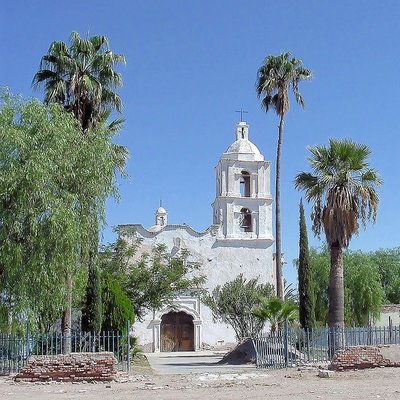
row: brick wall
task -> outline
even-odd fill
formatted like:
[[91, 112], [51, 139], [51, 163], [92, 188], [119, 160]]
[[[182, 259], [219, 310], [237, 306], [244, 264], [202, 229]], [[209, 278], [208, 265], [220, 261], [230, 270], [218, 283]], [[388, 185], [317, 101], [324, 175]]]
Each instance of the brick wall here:
[[377, 346], [356, 346], [337, 351], [331, 363], [331, 369], [339, 370], [372, 368], [379, 367], [400, 367], [400, 360], [399, 356], [400, 350], [400, 346], [396, 345], [381, 345]]
[[28, 359], [28, 364], [16, 375], [15, 380], [18, 381], [24, 380], [32, 382], [45, 381], [63, 381], [67, 382], [78, 381], [110, 381], [114, 379], [117, 373], [116, 367], [117, 361], [112, 352], [101, 352], [97, 353], [73, 353], [64, 355], [44, 356], [33, 356]]

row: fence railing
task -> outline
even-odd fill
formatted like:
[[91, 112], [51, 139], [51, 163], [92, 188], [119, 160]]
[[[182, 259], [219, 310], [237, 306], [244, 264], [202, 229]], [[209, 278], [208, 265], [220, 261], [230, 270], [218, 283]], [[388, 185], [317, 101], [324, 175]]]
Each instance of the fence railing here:
[[129, 371], [131, 358], [130, 351], [130, 342], [129, 337], [126, 333], [114, 332], [103, 332], [99, 334], [92, 332], [78, 332], [66, 337], [58, 333], [14, 335], [14, 334], [0, 334], [0, 375], [5, 375], [18, 372], [26, 365], [29, 357], [36, 355], [52, 355], [63, 354], [63, 346], [67, 340], [70, 346], [71, 352], [97, 352], [106, 351], [113, 352], [118, 362], [118, 368], [122, 370]]
[[252, 339], [256, 353], [256, 363], [258, 368], [280, 368], [309, 363], [325, 363], [330, 361], [338, 348], [344, 348], [353, 346], [368, 345], [376, 345], [395, 344], [400, 345], [400, 326], [380, 327], [372, 327], [330, 328], [308, 329], [309, 330], [291, 328], [287, 326], [273, 334], [265, 334]]

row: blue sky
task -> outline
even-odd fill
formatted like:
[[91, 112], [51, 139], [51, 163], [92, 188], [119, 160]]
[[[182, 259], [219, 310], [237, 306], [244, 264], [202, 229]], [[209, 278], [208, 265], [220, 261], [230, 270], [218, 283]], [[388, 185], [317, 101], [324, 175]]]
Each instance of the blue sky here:
[[[329, 137], [351, 138], [372, 148], [371, 164], [381, 172], [385, 184], [379, 190], [381, 201], [377, 225], [370, 226], [351, 242], [351, 249], [371, 250], [398, 246], [400, 181], [397, 163], [399, 156], [399, 103], [396, 92], [400, 86], [400, 23], [400, 3], [396, 1], [236, 1], [187, 0], [143, 1], [15, 1], [2, 2], [0, 84], [27, 97], [43, 95], [31, 91], [31, 80], [52, 40], [68, 40], [71, 31], [107, 35], [113, 51], [126, 55], [127, 65], [121, 68], [125, 84], [120, 92], [124, 105], [125, 128], [117, 140], [129, 148], [131, 154], [127, 170], [130, 177], [120, 182], [121, 202], [109, 201], [107, 207], [107, 227], [104, 231], [104, 241], [112, 241], [111, 227], [123, 223], [141, 223], [147, 227], [153, 224], [155, 211], [161, 197], [169, 215], [169, 223], [186, 223], [198, 230], [205, 230], [212, 222], [211, 204], [215, 197], [214, 168], [221, 154], [234, 139], [234, 125], [239, 120], [235, 111], [242, 107], [250, 112], [245, 116], [250, 126], [250, 138], [274, 166], [278, 120], [275, 114], [262, 111], [254, 89], [256, 72], [266, 55], [289, 50], [314, 72], [314, 78], [300, 87], [307, 107], [303, 112], [293, 101], [286, 120], [282, 165], [282, 215], [283, 249], [288, 262], [285, 273], [290, 282], [296, 279], [292, 261], [298, 255], [298, 205], [301, 194], [294, 190], [292, 181], [297, 172], [308, 168], [306, 146], [326, 143]], [[310, 243], [315, 246], [323, 242], [313, 238], [309, 229]], [[311, 222], [306, 208], [309, 228]]]

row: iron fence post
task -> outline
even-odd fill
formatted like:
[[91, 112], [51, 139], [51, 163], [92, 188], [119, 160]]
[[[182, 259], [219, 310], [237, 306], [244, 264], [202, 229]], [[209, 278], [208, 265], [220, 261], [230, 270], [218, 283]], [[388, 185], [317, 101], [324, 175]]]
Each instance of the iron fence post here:
[[285, 366], [288, 367], [289, 354], [288, 343], [288, 321], [286, 318], [284, 325], [284, 352], [285, 362]]
[[131, 361], [131, 356], [130, 339], [130, 322], [128, 319], [127, 326], [127, 370], [128, 374], [130, 373]]
[[26, 336], [25, 340], [26, 346], [25, 344], [26, 350], [25, 359], [23, 360], [23, 364], [24, 366], [27, 362], [29, 355], [30, 340], [29, 339], [29, 322], [27, 322], [26, 327]]
[[259, 363], [260, 359], [260, 356], [259, 356], [257, 348], [256, 343], [257, 338], [252, 338], [251, 340], [255, 351], [256, 359], [256, 367], [258, 368], [260, 367]]

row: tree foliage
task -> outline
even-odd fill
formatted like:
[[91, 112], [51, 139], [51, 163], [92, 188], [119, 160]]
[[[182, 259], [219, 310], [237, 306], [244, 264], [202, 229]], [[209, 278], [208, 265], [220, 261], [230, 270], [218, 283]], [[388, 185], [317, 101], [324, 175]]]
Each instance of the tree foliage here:
[[290, 105], [289, 100], [289, 90], [293, 92], [296, 102], [302, 107], [304, 107], [304, 100], [299, 90], [299, 83], [303, 80], [311, 79], [312, 71], [304, 67], [302, 61], [299, 59], [292, 57], [290, 52], [283, 52], [276, 56], [272, 55], [268, 55], [259, 69], [257, 75], [256, 89], [258, 97], [262, 99], [262, 106], [267, 112], [271, 107], [279, 117], [284, 117], [289, 110]]
[[285, 278], [284, 281], [284, 299], [291, 300], [295, 302], [295, 303], [298, 302], [298, 292], [296, 288], [293, 283], [289, 283]]
[[205, 278], [199, 272], [199, 264], [189, 261], [190, 255], [185, 249], [172, 258], [164, 245], [155, 246], [150, 252], [144, 252], [140, 242], [133, 229], [125, 228], [120, 231], [116, 242], [108, 245], [103, 248], [101, 259], [102, 270], [116, 279], [133, 304], [135, 314], [139, 320], [150, 310], [157, 310], [168, 304], [171, 304], [174, 297], [179, 292], [200, 290]]
[[307, 201], [313, 201], [313, 230], [318, 236], [324, 230], [327, 242], [329, 247], [336, 246], [347, 248], [352, 236], [358, 233], [360, 220], [364, 227], [370, 218], [375, 223], [379, 201], [376, 188], [383, 183], [377, 171], [370, 167], [368, 161], [371, 151], [366, 145], [356, 143], [347, 139], [343, 140], [329, 139], [329, 146], [319, 145], [307, 148], [311, 154], [307, 159], [312, 167], [312, 173], [302, 172], [295, 177], [295, 185], [297, 189], [304, 190]]
[[347, 305], [345, 308], [345, 319], [349, 325], [363, 326], [367, 325], [370, 321], [376, 320], [380, 315], [382, 303], [384, 298], [384, 293], [380, 282], [379, 269], [371, 262], [371, 258], [367, 255], [360, 252], [347, 252], [344, 257], [345, 273], [345, 297]]
[[367, 254], [371, 259], [371, 263], [377, 267], [379, 274], [381, 285], [383, 289], [385, 298], [384, 301], [387, 304], [391, 303], [394, 304], [400, 304], [400, 247], [390, 249], [383, 249]]
[[102, 330], [105, 331], [113, 331], [126, 332], [128, 329], [128, 323], [133, 324], [135, 316], [133, 306], [131, 301], [119, 283], [114, 277], [107, 273], [106, 273], [103, 279], [102, 298], [104, 311], [103, 309]]
[[41, 329], [46, 329], [66, 305], [66, 281], [69, 277], [87, 279], [80, 266], [91, 245], [93, 226], [103, 222], [105, 198], [115, 193], [115, 165], [122, 165], [125, 154], [120, 147], [111, 143], [113, 135], [103, 126], [98, 126], [95, 132], [89, 129], [86, 135], [82, 135], [79, 123], [58, 104], [45, 106], [34, 100], [24, 101], [6, 93], [1, 97], [0, 121], [0, 281], [1, 301], [17, 316], [20, 311], [32, 318]]
[[59, 103], [75, 116], [84, 131], [98, 123], [106, 112], [112, 109], [122, 110], [122, 101], [114, 89], [122, 86], [122, 79], [121, 74], [115, 71], [114, 66], [120, 63], [125, 64], [125, 57], [110, 50], [107, 37], [98, 35], [85, 39], [81, 38], [77, 32], [71, 32], [69, 47], [65, 42], [52, 42], [47, 54], [42, 57], [39, 70], [35, 75], [33, 81], [33, 87], [44, 86], [45, 96], [44, 103]]
[[294, 301], [290, 300], [282, 300], [278, 298], [274, 297], [269, 298], [261, 297], [260, 300], [260, 305], [256, 307], [252, 310], [252, 314], [264, 323], [267, 321], [271, 324], [271, 332], [275, 333], [280, 325], [286, 321], [291, 322], [295, 321], [299, 318], [298, 309], [298, 305]]
[[258, 317], [252, 314], [252, 310], [260, 304], [260, 298], [273, 296], [274, 290], [273, 286], [269, 284], [259, 284], [257, 279], [246, 280], [241, 273], [232, 281], [228, 282], [221, 286], [219, 285], [213, 289], [211, 293], [207, 294], [203, 297], [203, 302], [211, 309], [214, 320], [228, 323], [234, 329], [238, 342], [248, 337], [253, 337], [260, 333], [264, 325], [265, 321], [261, 321]]
[[315, 321], [314, 298], [312, 288], [312, 273], [309, 258], [308, 236], [303, 204], [301, 199], [299, 207], [300, 216], [299, 225], [299, 248], [298, 271], [299, 305], [299, 317], [300, 323], [303, 328], [313, 328], [315, 325]]
[[[344, 311], [345, 319], [345, 325], [350, 326], [362, 326], [367, 325], [370, 321], [378, 318], [385, 296], [381, 283], [382, 278], [379, 265], [376, 261], [376, 255], [380, 253], [391, 253], [391, 250], [379, 250], [381, 251], [368, 253], [348, 251], [344, 253], [345, 288], [344, 289], [346, 302]], [[317, 325], [324, 326], [328, 321], [328, 296], [330, 255], [327, 248], [320, 249], [311, 249], [310, 254], [310, 264], [312, 267], [312, 286], [313, 296], [315, 300], [315, 313]]]
[[314, 302], [314, 308], [316, 325], [321, 327], [326, 325], [328, 322], [328, 300], [329, 272], [330, 260], [329, 251], [325, 248], [320, 250], [311, 247], [309, 254], [309, 260], [312, 273], [311, 284]]
[[100, 332], [103, 324], [103, 311], [102, 280], [101, 273], [98, 266], [96, 264], [94, 267], [89, 269], [85, 296], [84, 301], [84, 306], [82, 310], [82, 330], [87, 331]]

